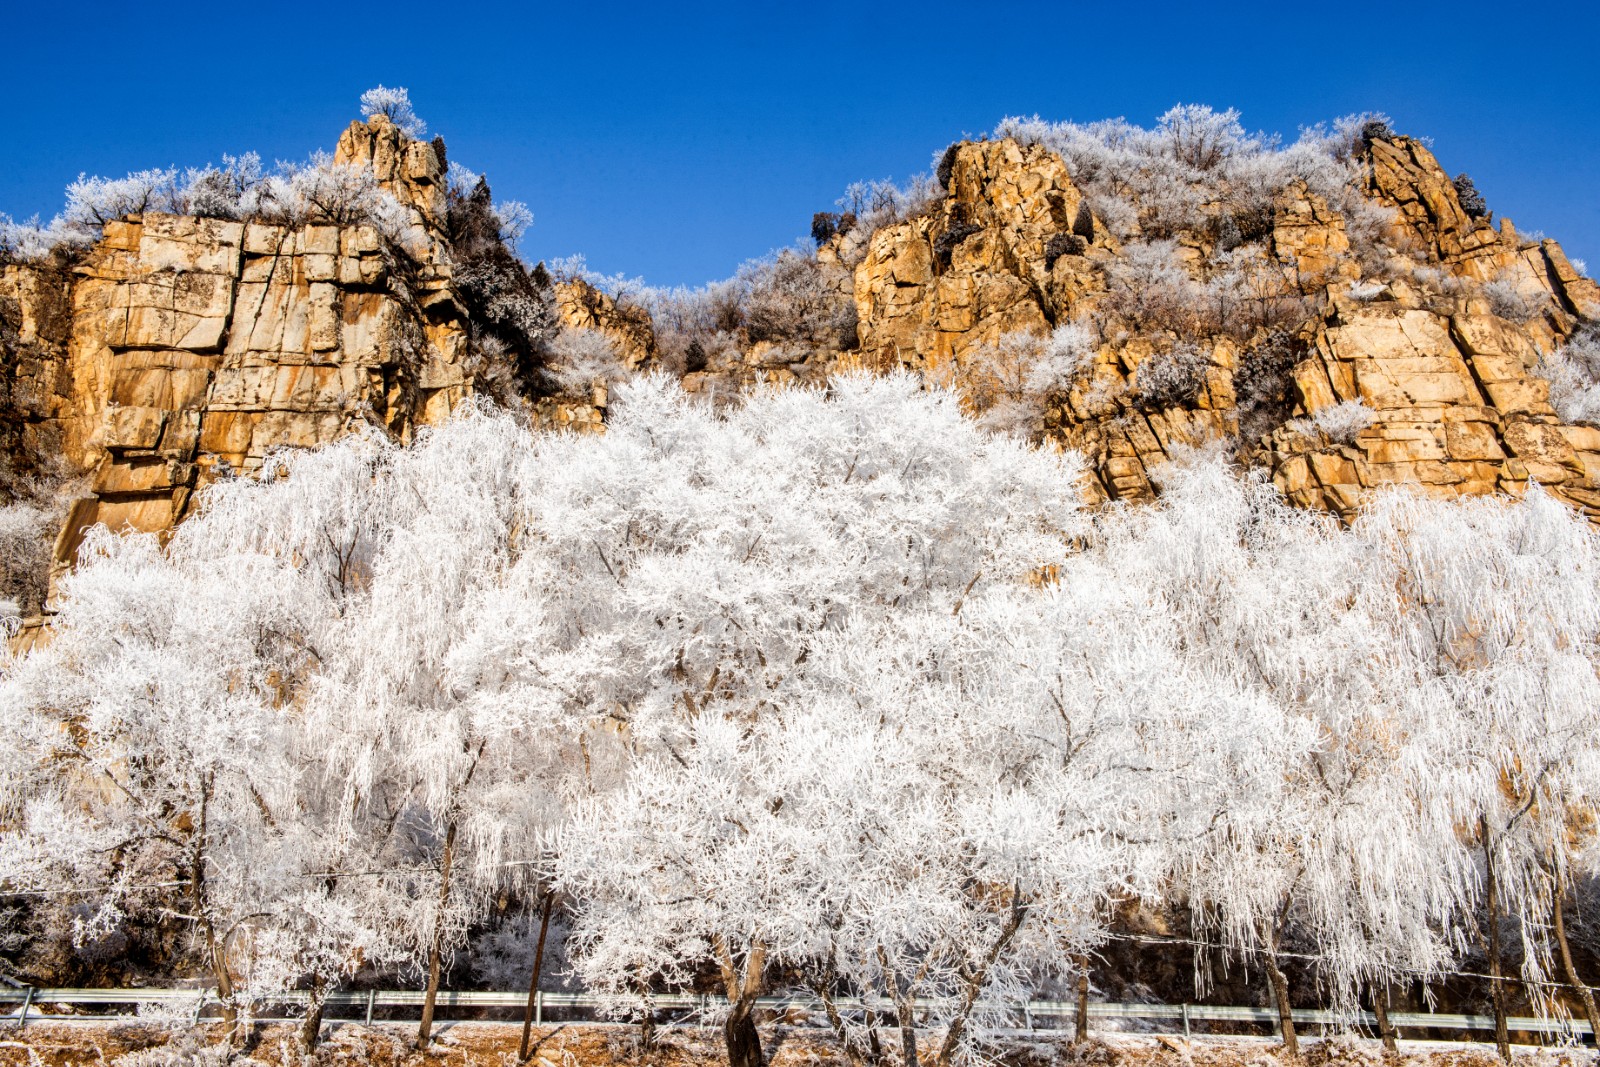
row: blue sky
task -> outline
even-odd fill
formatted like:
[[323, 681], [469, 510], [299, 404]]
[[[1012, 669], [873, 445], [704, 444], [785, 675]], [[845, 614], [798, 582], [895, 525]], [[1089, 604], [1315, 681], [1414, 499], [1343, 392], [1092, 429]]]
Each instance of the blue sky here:
[[795, 241], [851, 181], [915, 174], [951, 139], [987, 131], [1006, 113], [1083, 120], [1121, 115], [1145, 125], [1177, 101], [1240, 108], [1246, 127], [1293, 135], [1298, 126], [1369, 108], [1389, 112], [1401, 132], [1430, 136], [1445, 168], [1470, 173], [1494, 209], [1524, 230], [1541, 229], [1600, 272], [1600, 15], [1592, 4], [1454, 2], [1415, 10], [1390, 4], [871, 3], [681, 5], [575, 4], [200, 5], [178, 0], [157, 5], [19, 4], [7, 12], [8, 62], [0, 67], [0, 99], [7, 100], [0, 209], [18, 218], [57, 211], [63, 187], [79, 173], [121, 174], [140, 167], [197, 164], [253, 148], [269, 161], [331, 147], [365, 87], [406, 85], [419, 114], [448, 141], [451, 157], [488, 174], [496, 196], [526, 201], [536, 219], [521, 248], [530, 259], [584, 253], [593, 269], [644, 276], [654, 284], [694, 284], [727, 275], [743, 260]]

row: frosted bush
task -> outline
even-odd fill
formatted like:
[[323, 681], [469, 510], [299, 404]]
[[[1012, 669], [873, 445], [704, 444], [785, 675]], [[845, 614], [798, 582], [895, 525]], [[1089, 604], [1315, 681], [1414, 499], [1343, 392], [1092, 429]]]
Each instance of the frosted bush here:
[[1359, 400], [1341, 402], [1321, 409], [1307, 419], [1300, 422], [1301, 427], [1324, 435], [1332, 443], [1349, 445], [1353, 443], [1357, 435], [1375, 421], [1376, 413]]
[[369, 118], [382, 115], [390, 119], [405, 133], [414, 138], [420, 138], [426, 135], [427, 126], [415, 113], [410, 102], [408, 90], [402, 87], [388, 88], [381, 84], [362, 93], [360, 101], [361, 112]]
[[567, 392], [574, 395], [585, 395], [595, 384], [609, 385], [626, 378], [630, 371], [613, 342], [598, 330], [563, 327], [550, 344], [551, 373]]
[[1140, 407], [1149, 410], [1159, 410], [1184, 405], [1196, 399], [1205, 384], [1209, 360], [1198, 348], [1190, 344], [1181, 343], [1154, 352], [1139, 364], [1135, 376], [1134, 397]]
[[175, 168], [137, 171], [120, 178], [91, 177], [83, 174], [66, 189], [66, 203], [62, 217], [65, 225], [82, 232], [98, 232], [107, 222], [148, 211], [171, 211], [177, 205], [179, 193], [178, 174]]
[[1360, 191], [1357, 158], [1363, 142], [1362, 128], [1382, 116], [1356, 115], [1302, 130], [1297, 141], [1284, 147], [1276, 138], [1245, 132], [1236, 110], [1218, 112], [1201, 105], [1179, 105], [1162, 115], [1154, 129], [1145, 129], [1120, 118], [1088, 123], [1052, 123], [1036, 117], [1006, 117], [993, 134], [1047, 147], [1061, 156], [1098, 217], [1123, 241], [1135, 236], [1166, 237], [1203, 228], [1219, 212], [1236, 218], [1245, 242], [1261, 241], [1271, 229], [1273, 199], [1295, 179], [1304, 181], [1309, 191], [1325, 198], [1349, 220], [1353, 249], [1359, 257], [1368, 255], [1387, 227], [1388, 211], [1371, 204]]
[[260, 207], [259, 198], [265, 178], [260, 158], [255, 152], [248, 152], [240, 156], [222, 155], [222, 167], [189, 168], [186, 173], [184, 185], [177, 199], [181, 213], [220, 218], [246, 218], [255, 214]]
[[1169, 331], [1183, 336], [1194, 331], [1197, 310], [1201, 304], [1201, 290], [1180, 261], [1176, 243], [1170, 240], [1131, 243], [1124, 248], [1123, 255], [1113, 262], [1109, 270], [1109, 290], [1104, 304], [1106, 309], [1140, 331]]
[[1036, 429], [1050, 397], [1067, 391], [1090, 368], [1095, 350], [1091, 331], [1081, 323], [1065, 323], [1043, 337], [1030, 331], [1016, 331], [1002, 335], [996, 342], [974, 347], [965, 354], [955, 369], [955, 382], [969, 407], [986, 428], [999, 432], [1029, 432]]
[[1535, 369], [1536, 373], [1550, 382], [1550, 403], [1565, 423], [1600, 424], [1600, 330], [1591, 327], [1576, 334], [1563, 346], [1543, 358]]
[[1373, 301], [1385, 292], [1387, 287], [1384, 283], [1375, 281], [1367, 282], [1351, 282], [1348, 291], [1350, 296], [1354, 299], [1364, 303]]
[[1541, 301], [1531, 298], [1522, 292], [1510, 281], [1503, 279], [1495, 279], [1483, 285], [1483, 292], [1492, 312], [1499, 317], [1518, 323], [1526, 323], [1538, 315]]
[[57, 528], [62, 518], [62, 507], [31, 500], [17, 500], [0, 508], [0, 616], [20, 616], [38, 611], [43, 603], [51, 550]]
[[41, 224], [37, 216], [20, 223], [0, 212], [0, 260], [38, 261], [47, 258], [57, 247], [71, 247], [85, 245], [90, 239], [88, 235], [78, 230], [67, 227], [59, 216], [47, 224]]
[[861, 232], [869, 234], [882, 227], [922, 213], [943, 196], [944, 190], [935, 177], [925, 174], [915, 175], [903, 189], [890, 179], [852, 183], [835, 203], [843, 212], [854, 215]]

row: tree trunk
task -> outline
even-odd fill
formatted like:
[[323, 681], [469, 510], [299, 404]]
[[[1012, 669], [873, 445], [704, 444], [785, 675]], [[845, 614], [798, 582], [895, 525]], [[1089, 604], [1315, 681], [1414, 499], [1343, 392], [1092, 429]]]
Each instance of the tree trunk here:
[[723, 1025], [723, 1029], [730, 1067], [763, 1067], [763, 1058], [759, 1034], [753, 1018], [753, 996], [747, 1001], [736, 1003]]
[[313, 976], [306, 1014], [301, 1024], [300, 1033], [301, 1044], [306, 1053], [314, 1053], [319, 1043], [324, 1004], [324, 979], [319, 973]]
[[906, 1067], [917, 1067], [919, 1062], [915, 1029], [914, 1004], [910, 997], [901, 998], [895, 997], [897, 1021], [901, 1032], [903, 1062]]
[[731, 1010], [723, 1025], [723, 1031], [730, 1067], [762, 1067], [762, 1053], [759, 1035], [753, 1018], [754, 1005], [763, 985], [766, 947], [757, 940], [752, 942], [748, 950], [743, 975], [739, 974], [729, 946], [721, 935], [713, 935], [712, 942]]
[[885, 950], [881, 944], [877, 948], [877, 956], [884, 978], [884, 982], [895, 1008], [895, 1016], [900, 1030], [902, 1043], [903, 1067], [917, 1067], [918, 1059], [914, 1012], [914, 999], [909, 988], [903, 991], [897, 972], [890, 964]]
[[[951, 1020], [935, 1061], [940, 1067], [949, 1067], [961, 1040], [964, 1036], [971, 1011], [987, 979], [988, 972], [1021, 927], [1030, 907], [1024, 901], [1019, 884], [1014, 886], [1012, 905], [1007, 919], [995, 941], [976, 969], [963, 975], [964, 981], [959, 1008]], [[907, 1060], [907, 1067], [916, 1067], [914, 1055]]]
[[[1271, 932], [1264, 931], [1265, 951], [1263, 955], [1264, 964], [1278, 1012], [1280, 1033], [1287, 1055], [1295, 1059], [1299, 1056], [1298, 1041], [1293, 1020], [1289, 988], [1286, 976], [1278, 964], [1277, 955], [1282, 929], [1282, 915]], [[1286, 902], [1284, 912], [1288, 912]]]
[[1073, 1042], [1079, 1043], [1087, 1039], [1089, 1032], [1089, 1013], [1088, 1009], [1090, 988], [1089, 973], [1089, 961], [1087, 955], [1082, 955], [1079, 960], [1080, 968], [1077, 984], [1075, 1026]]
[[1381, 1041], [1386, 1051], [1390, 1053], [1397, 1053], [1396, 1031], [1391, 1023], [1388, 1012], [1388, 982], [1380, 984], [1371, 986], [1371, 995]]
[[1553, 893], [1553, 928], [1567, 980], [1583, 1004], [1591, 1030], [1591, 1040], [1600, 1048], [1600, 1016], [1592, 990], [1579, 978], [1572, 956], [1564, 922], [1564, 888], [1557, 885]]
[[206, 898], [205, 853], [208, 831], [208, 811], [212, 780], [208, 775], [202, 784], [197, 825], [191, 857], [190, 876], [191, 907], [201, 926], [207, 953], [216, 981], [216, 990], [222, 1013], [224, 1043], [235, 1043], [239, 1037], [238, 1012], [228, 966], [225, 937], [219, 938], [210, 916]]
[[547, 891], [544, 896], [540, 929], [529, 986], [522, 1031], [519, 1053], [519, 1060], [526, 1061], [530, 1054], [531, 1027], [533, 1022], [547, 932], [552, 910], [554, 895], [554, 891]]
[[881, 1057], [875, 1034], [871, 1024], [872, 1014], [870, 1010], [864, 1012], [870, 1043], [869, 1049], [864, 1052], [850, 1033], [833, 997], [833, 988], [836, 978], [836, 965], [832, 945], [825, 969], [820, 976], [811, 971], [811, 988], [823, 1005], [829, 1024], [852, 1067], [876, 1067]]
[[1499, 1055], [1508, 1064], [1511, 1060], [1505, 986], [1503, 972], [1499, 916], [1498, 884], [1493, 855], [1492, 841], [1486, 819], [1482, 819], [1480, 825], [1486, 862], [1486, 887], [1488, 959], [1495, 1023], [1495, 1039]]
[[441, 864], [441, 884], [437, 911], [429, 949], [427, 986], [416, 1044], [417, 1050], [426, 1050], [430, 1043], [432, 1026], [441, 974], [444, 920], [448, 902], [454, 848], [457, 831], [457, 823], [453, 818], [448, 827]]

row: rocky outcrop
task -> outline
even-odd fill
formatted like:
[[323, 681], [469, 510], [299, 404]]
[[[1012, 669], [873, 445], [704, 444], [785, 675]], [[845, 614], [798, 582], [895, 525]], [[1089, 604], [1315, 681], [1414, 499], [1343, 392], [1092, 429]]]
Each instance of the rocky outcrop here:
[[[0, 278], [0, 347], [4, 352], [7, 452], [13, 459], [47, 455], [88, 478], [88, 493], [72, 502], [55, 551], [56, 571], [69, 567], [88, 525], [163, 533], [184, 516], [197, 489], [226, 472], [252, 472], [275, 449], [316, 447], [363, 425], [378, 425], [402, 441], [423, 425], [438, 422], [491, 378], [504, 382], [510, 373], [473, 350], [471, 324], [454, 282], [441, 145], [413, 141], [381, 115], [344, 131], [334, 162], [369, 169], [407, 216], [397, 220], [282, 224], [151, 214], [109, 223], [100, 241], [69, 265], [8, 264]], [[576, 428], [598, 428], [602, 413], [590, 404], [528, 397], [533, 418]], [[622, 322], [602, 304], [583, 326], [611, 330]], [[633, 324], [629, 339], [648, 347], [648, 328]]]
[[[1267, 239], [1230, 255], [1208, 234], [1181, 234], [1174, 256], [1190, 279], [1184, 321], [1156, 306], [1162, 297], [1093, 215], [1062, 161], [1044, 148], [1005, 141], [960, 144], [952, 150], [947, 195], [932, 211], [875, 232], [854, 277], [863, 357], [874, 367], [905, 366], [945, 380], [1008, 331], [1044, 332], [1069, 320], [1094, 324], [1101, 344], [1091, 367], [1050, 407], [1044, 426], [1050, 435], [1086, 453], [1097, 475], [1091, 491], [1111, 499], [1141, 499], [1153, 494], [1149, 471], [1181, 445], [1232, 439], [1245, 461], [1262, 464], [1295, 502], [1349, 514], [1367, 490], [1404, 481], [1447, 495], [1517, 490], [1531, 478], [1600, 518], [1600, 430], [1562, 424], [1548, 403], [1548, 385], [1532, 372], [1537, 360], [1600, 311], [1597, 286], [1575, 272], [1555, 241], [1522, 241], [1508, 221], [1497, 227], [1463, 209], [1457, 189], [1426, 148], [1407, 138], [1375, 138], [1363, 157], [1368, 196], [1394, 213], [1379, 266], [1355, 254], [1346, 218], [1297, 180], [1277, 195]], [[1165, 350], [1190, 341], [1205, 355], [1203, 376], [1179, 403], [1151, 403], [1137, 388], [1139, 367]], [[1373, 422], [1345, 442], [1333, 441], [1314, 421], [1318, 412], [1348, 400], [1370, 408]]]
[[653, 325], [648, 314], [636, 306], [619, 306], [615, 299], [582, 279], [575, 279], [555, 284], [554, 293], [557, 312], [562, 324], [573, 329], [596, 331], [610, 340], [629, 371], [651, 367], [657, 359], [657, 348]]

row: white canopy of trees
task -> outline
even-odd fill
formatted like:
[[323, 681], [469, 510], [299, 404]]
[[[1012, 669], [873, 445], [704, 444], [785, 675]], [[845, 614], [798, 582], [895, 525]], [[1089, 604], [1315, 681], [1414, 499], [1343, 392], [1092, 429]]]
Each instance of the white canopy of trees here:
[[171, 539], [94, 532], [77, 572], [62, 582], [51, 642], [3, 662], [0, 707], [12, 744], [0, 749], [0, 884], [80, 951], [161, 922], [193, 934], [185, 966], [211, 977], [232, 1013], [293, 987], [314, 991], [306, 1039], [314, 1043], [321, 996], [366, 968], [407, 968], [431, 993], [499, 899], [559, 892], [569, 909], [572, 976], [636, 1017], [663, 991], [714, 993], [734, 1067], [761, 1063], [754, 998], [788, 985], [813, 989], [853, 1062], [883, 1058], [862, 994], [890, 1003], [903, 1057], [928, 1040], [937, 1063], [968, 1062], [1028, 996], [1078, 980], [1129, 908], [1189, 913], [1194, 931], [1263, 966], [1281, 1010], [1291, 995], [1280, 961], [1292, 941], [1335, 1008], [1382, 1005], [1392, 984], [1444, 974], [1478, 945], [1500, 976], [1503, 936], [1515, 936], [1544, 1011], [1564, 1011], [1551, 983], [1577, 982], [1559, 926], [1563, 898], [1594, 867], [1593, 812], [1600, 781], [1600, 537], [1535, 486], [1522, 497], [1441, 503], [1401, 489], [1376, 497], [1352, 526], [1287, 507], [1270, 486], [1200, 452], [1167, 468], [1157, 504], [1081, 509], [1079, 457], [985, 430], [954, 398], [905, 376], [844, 376], [822, 390], [769, 390], [717, 411], [655, 376], [620, 384], [605, 436], [535, 434], [509, 415], [472, 406], [404, 448], [374, 433], [274, 459], [259, 478], [222, 481]]

